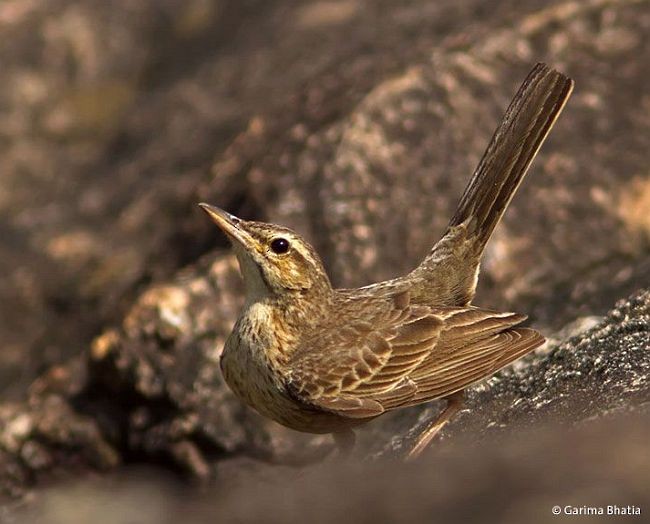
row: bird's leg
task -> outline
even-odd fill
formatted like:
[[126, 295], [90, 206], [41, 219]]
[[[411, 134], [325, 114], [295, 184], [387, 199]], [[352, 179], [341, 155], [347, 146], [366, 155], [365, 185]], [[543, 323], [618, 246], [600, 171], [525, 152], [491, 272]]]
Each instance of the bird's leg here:
[[462, 409], [464, 402], [464, 393], [461, 391], [453, 394], [446, 398], [448, 403], [446, 407], [439, 416], [431, 421], [426, 429], [423, 430], [417, 438], [416, 442], [406, 456], [407, 461], [418, 457], [436, 435], [451, 419], [455, 415]]
[[350, 429], [345, 429], [340, 431], [332, 433], [333, 439], [339, 450], [338, 457], [343, 458], [348, 457], [351, 453], [355, 445], [356, 439], [354, 431]]

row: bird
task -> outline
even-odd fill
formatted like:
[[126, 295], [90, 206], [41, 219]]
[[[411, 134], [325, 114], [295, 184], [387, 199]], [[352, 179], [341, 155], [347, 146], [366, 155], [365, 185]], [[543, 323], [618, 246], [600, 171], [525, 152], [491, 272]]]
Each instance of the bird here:
[[488, 240], [573, 90], [573, 80], [540, 62], [531, 71], [512, 100], [468, 184], [442, 238], [433, 247], [420, 264], [404, 276], [354, 289], [334, 289], [317, 251], [297, 232], [280, 225], [242, 219], [207, 203], [198, 204], [228, 237], [239, 263], [245, 290], [245, 303], [221, 354], [220, 364], [224, 379], [236, 396], [264, 416], [299, 432], [331, 434], [343, 454], [354, 447], [356, 427], [391, 411], [440, 399], [447, 400], [446, 408], [424, 428], [406, 454], [407, 460], [418, 457], [444, 425], [463, 407], [464, 389], [490, 376], [546, 342], [537, 330], [519, 325], [528, 317], [522, 314], [497, 311], [473, 305], [481, 257]]

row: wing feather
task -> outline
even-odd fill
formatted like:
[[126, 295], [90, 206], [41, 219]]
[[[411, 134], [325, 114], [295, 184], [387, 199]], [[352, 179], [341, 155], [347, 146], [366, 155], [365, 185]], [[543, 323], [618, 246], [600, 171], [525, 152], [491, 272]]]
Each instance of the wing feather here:
[[438, 366], [431, 366], [427, 375], [415, 381], [419, 389], [407, 405], [411, 405], [450, 395], [462, 389], [495, 373], [502, 368], [544, 343], [544, 338], [536, 331], [526, 328], [517, 328], [495, 334], [490, 340], [482, 341], [464, 349], [458, 359], [450, 358], [440, 362]]
[[[544, 338], [532, 329], [514, 327], [526, 318], [522, 315], [498, 312], [473, 307], [437, 308], [410, 305], [407, 294], [402, 292], [391, 300], [382, 299], [383, 306], [358, 308], [347, 318], [342, 314], [339, 320], [345, 328], [326, 330], [327, 336], [316, 336], [310, 339], [310, 346], [296, 352], [291, 363], [292, 374], [288, 386], [294, 395], [307, 404], [351, 418], [369, 418], [398, 407], [413, 405], [449, 395], [487, 377], [544, 342]], [[371, 312], [367, 318], [357, 319], [359, 311]]]

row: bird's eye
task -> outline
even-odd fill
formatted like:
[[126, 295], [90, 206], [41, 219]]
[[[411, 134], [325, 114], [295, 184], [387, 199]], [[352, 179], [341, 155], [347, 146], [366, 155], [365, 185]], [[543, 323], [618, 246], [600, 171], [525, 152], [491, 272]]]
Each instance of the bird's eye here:
[[271, 242], [270, 246], [272, 251], [277, 254], [283, 254], [288, 252], [290, 244], [288, 240], [284, 238], [276, 238]]

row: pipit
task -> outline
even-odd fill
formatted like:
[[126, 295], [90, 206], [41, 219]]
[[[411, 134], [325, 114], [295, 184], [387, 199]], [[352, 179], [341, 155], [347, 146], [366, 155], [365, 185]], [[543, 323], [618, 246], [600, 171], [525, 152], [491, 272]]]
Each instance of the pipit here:
[[416, 457], [462, 405], [463, 389], [490, 376], [543, 343], [545, 339], [536, 330], [516, 326], [526, 319], [525, 315], [491, 310], [470, 305], [475, 293], [481, 256], [487, 242], [573, 89], [572, 80], [540, 63], [529, 74], [512, 101], [466, 189], [442, 239], [436, 243], [426, 258], [407, 275], [357, 289], [334, 289], [316, 251], [297, 233], [279, 225], [243, 220], [209, 204], [199, 204], [230, 239], [238, 259], [245, 284], [246, 302], [220, 357], [224, 379], [237, 396], [260, 413], [294, 430], [312, 433], [332, 433], [342, 450], [354, 444], [353, 428], [389, 411], [442, 398], [449, 399], [447, 408], [421, 433], [408, 456]]

